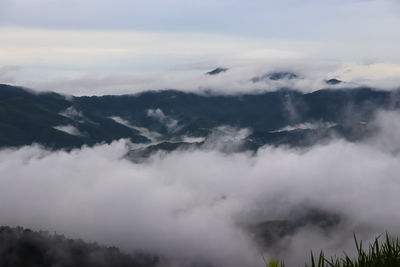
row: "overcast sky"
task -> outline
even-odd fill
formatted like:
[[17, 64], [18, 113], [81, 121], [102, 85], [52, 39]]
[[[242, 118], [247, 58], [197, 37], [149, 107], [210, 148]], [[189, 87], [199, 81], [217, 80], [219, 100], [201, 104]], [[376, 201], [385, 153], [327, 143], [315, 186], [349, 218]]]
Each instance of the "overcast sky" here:
[[395, 26], [399, 21], [399, 13], [397, 1], [385, 0], [330, 0], [326, 1], [308, 0], [254, 0], [250, 1], [224, 0], [213, 1], [209, 0], [149, 0], [145, 1], [129, 0], [72, 0], [68, 1], [54, 0], [3, 0], [2, 24], [9, 26], [36, 27], [43, 28], [85, 30], [126, 30], [160, 32], [196, 32], [226, 34], [254, 37], [299, 39], [306, 40], [360, 40], [381, 39], [394, 40], [399, 38], [399, 28]]
[[[54, 0], [0, 0], [0, 82], [18, 84], [50, 90], [61, 88], [67, 92], [73, 88], [86, 88], [85, 93], [101, 89], [99, 83], [111, 75], [116, 79], [135, 80], [124, 84], [115, 84], [114, 88], [127, 88], [135, 91], [145, 87], [162, 87], [175, 86], [182, 83], [181, 77], [187, 80], [193, 74], [201, 74], [208, 69], [222, 65], [232, 68], [249, 66], [268, 69], [283, 65], [287, 68], [293, 59], [293, 66], [302, 62], [321, 64], [337, 77], [346, 70], [343, 66], [350, 64], [361, 66], [368, 65], [387, 64], [377, 72], [394, 74], [394, 69], [386, 66], [400, 64], [398, 49], [400, 42], [400, 4], [394, 0], [331, 0], [327, 1], [305, 0], [258, 0], [248, 1], [226, 0], [213, 1], [205, 0], [149, 0], [145, 1], [127, 0], [72, 0], [68, 1]], [[88, 83], [88, 75], [97, 82]], [[369, 78], [352, 76], [347, 79]], [[81, 93], [78, 89], [70, 93]], [[83, 79], [86, 83], [77, 85]]]

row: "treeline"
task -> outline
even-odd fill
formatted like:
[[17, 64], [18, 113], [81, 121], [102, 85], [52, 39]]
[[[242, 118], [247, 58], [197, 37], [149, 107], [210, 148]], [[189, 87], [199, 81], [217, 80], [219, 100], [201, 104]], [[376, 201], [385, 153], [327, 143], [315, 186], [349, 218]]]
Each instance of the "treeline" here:
[[51, 234], [45, 231], [34, 231], [20, 227], [13, 228], [2, 226], [0, 228], [0, 267], [100, 267], [104, 266], [121, 267], [144, 267], [155, 266], [158, 261], [157, 257], [142, 253], [128, 254], [122, 253], [117, 247], [108, 247], [92, 243], [88, 243], [78, 239], [70, 239], [58, 234]]

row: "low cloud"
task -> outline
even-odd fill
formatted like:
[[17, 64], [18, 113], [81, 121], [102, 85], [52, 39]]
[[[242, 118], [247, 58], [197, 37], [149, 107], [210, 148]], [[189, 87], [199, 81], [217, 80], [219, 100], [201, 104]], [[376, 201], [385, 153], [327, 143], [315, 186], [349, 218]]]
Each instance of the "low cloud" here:
[[[13, 149], [2, 149], [0, 155], [0, 225], [15, 225], [60, 232], [72, 237], [78, 237], [120, 247], [127, 251], [142, 249], [164, 256], [175, 266], [193, 263], [221, 266], [262, 266], [261, 254], [282, 258], [290, 265], [302, 265], [307, 258], [311, 249], [339, 254], [353, 246], [352, 232], [367, 241], [388, 230], [393, 235], [400, 235], [398, 206], [400, 182], [398, 178], [400, 154], [387, 148], [387, 142], [399, 147], [397, 122], [399, 114], [386, 112], [378, 115], [376, 125], [381, 128], [380, 134], [374, 140], [359, 144], [336, 140], [307, 149], [297, 149], [264, 147], [255, 155], [244, 153], [221, 153], [210, 149], [173, 152], [167, 155], [157, 154], [144, 163], [135, 164], [123, 158], [131, 145], [123, 140], [111, 144], [66, 151], [50, 152], [36, 145]], [[258, 246], [247, 227], [265, 221], [289, 219], [302, 210], [298, 207], [309, 207], [341, 216], [340, 225], [327, 233], [312, 225], [304, 226], [268, 249]], [[274, 246], [283, 249], [274, 250]]]
[[377, 112], [373, 125], [378, 129], [379, 133], [378, 135], [375, 135], [367, 139], [365, 142], [383, 151], [397, 155], [400, 154], [400, 138], [398, 133], [400, 133], [400, 115], [399, 111], [384, 112], [380, 111], [382, 112]]
[[71, 125], [61, 125], [53, 127], [55, 129], [66, 133], [72, 135], [80, 136], [83, 135], [77, 128]]
[[[355, 63], [338, 64], [326, 63], [314, 64], [308, 63], [305, 57], [302, 62], [293, 59], [270, 61], [270, 64], [255, 61], [254, 63], [246, 62], [237, 62], [231, 59], [224, 66], [229, 67], [229, 71], [213, 76], [203, 74], [213, 67], [194, 71], [186, 70], [174, 70], [161, 72], [122, 74], [94, 74], [79, 76], [71, 78], [61, 77], [47, 80], [23, 82], [20, 84], [39, 90], [46, 90], [75, 95], [132, 94], [150, 90], [176, 89], [182, 91], [200, 93], [210, 93], [222, 95], [232, 94], [255, 93], [275, 91], [285, 87], [307, 93], [322, 89], [331, 88], [337, 89], [344, 88], [354, 88], [366, 86], [383, 90], [396, 90], [400, 88], [400, 65], [376, 63], [367, 65]], [[265, 79], [254, 82], [252, 78], [278, 72], [288, 72], [296, 74], [298, 78], [277, 80]], [[334, 86], [325, 82], [333, 77], [343, 82]]]
[[139, 131], [141, 135], [147, 138], [151, 141], [154, 142], [158, 140], [161, 136], [159, 133], [150, 131], [146, 128], [132, 125], [129, 121], [123, 119], [123, 118], [117, 116], [113, 116], [109, 118], [113, 120], [115, 120], [114, 121], [134, 130]]
[[0, 67], [0, 83], [15, 83], [16, 79], [15, 72], [16, 72], [22, 69], [21, 67], [17, 66], [4, 66]]
[[[141, 92], [149, 90], [175, 89], [194, 92], [214, 91], [219, 94], [271, 91], [284, 87], [289, 87], [305, 92], [309, 92], [328, 87], [324, 81], [333, 77], [347, 82], [334, 88], [368, 85], [385, 89], [399, 88], [399, 58], [396, 58], [398, 46], [395, 40], [384, 45], [375, 40], [369, 42], [370, 46], [365, 46], [365, 41], [353, 42], [343, 47], [343, 43], [338, 41], [327, 42], [243, 37], [208, 33], [144, 32], [137, 31], [51, 30], [1, 27], [0, 57], [2, 64], [24, 66], [23, 70], [17, 76], [9, 71], [0, 82], [12, 82], [19, 85], [39, 90], [49, 90], [67, 94], [84, 95], [125, 94]], [[282, 81], [251, 82], [252, 78], [276, 71], [293, 72], [302, 78]], [[229, 71], [213, 76], [203, 74], [217, 67], [229, 68]], [[366, 59], [365, 55], [375, 55]]]
[[324, 129], [330, 128], [336, 126], [336, 123], [329, 122], [321, 123], [323, 122], [312, 123], [306, 122], [308, 123], [303, 123], [290, 126], [286, 126], [282, 128], [272, 132], [292, 131], [296, 130], [315, 129]]
[[175, 131], [178, 125], [178, 121], [173, 119], [170, 117], [166, 116], [162, 110], [158, 108], [156, 109], [148, 109], [147, 112], [147, 116], [153, 118], [157, 120], [168, 128], [168, 131]]

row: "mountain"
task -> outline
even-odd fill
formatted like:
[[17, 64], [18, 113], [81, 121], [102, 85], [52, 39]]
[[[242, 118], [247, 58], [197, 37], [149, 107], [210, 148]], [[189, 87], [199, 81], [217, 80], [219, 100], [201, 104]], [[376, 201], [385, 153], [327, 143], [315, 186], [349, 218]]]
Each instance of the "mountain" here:
[[149, 140], [139, 135], [137, 131], [127, 128], [118, 123], [106, 118], [93, 115], [88, 118], [84, 117], [81, 113], [75, 111], [73, 107], [74, 100], [55, 93], [37, 93], [25, 90], [19, 87], [14, 87], [6, 85], [0, 85], [0, 147], [28, 145], [34, 142], [41, 144], [53, 149], [78, 147], [84, 144], [91, 145], [100, 142], [108, 142], [120, 138], [129, 138], [134, 142], [144, 142]]
[[262, 247], [266, 247], [272, 249], [279, 249], [279, 244], [284, 238], [294, 234], [294, 233], [302, 228], [311, 227], [317, 228], [321, 233], [327, 234], [336, 228], [340, 226], [340, 223], [343, 219], [341, 215], [330, 211], [320, 210], [314, 208], [298, 206], [291, 213], [290, 217], [278, 220], [263, 221], [249, 227], [248, 230], [255, 236], [256, 240]]
[[225, 126], [237, 129], [247, 128], [252, 132], [245, 141], [246, 148], [255, 149], [265, 144], [310, 145], [321, 139], [328, 138], [334, 135], [343, 137], [354, 141], [362, 138], [374, 129], [369, 125], [377, 109], [397, 109], [399, 105], [398, 92], [379, 91], [368, 88], [333, 90], [321, 90], [306, 94], [291, 90], [281, 90], [256, 94], [226, 95], [203, 95], [172, 90], [158, 91], [151, 91], [133, 95], [68, 97], [54, 93], [36, 93], [23, 88], [0, 84], [0, 147], [29, 145], [33, 143], [38, 143], [52, 149], [67, 149], [125, 138], [135, 143], [186, 142], [188, 138], [209, 138], [218, 127]]
[[330, 85], [336, 85], [344, 82], [341, 82], [343, 81], [334, 78], [332, 79], [326, 80], [325, 82]]
[[254, 77], [250, 80], [254, 83], [262, 81], [272, 80], [270, 81], [286, 80], [290, 80], [295, 79], [300, 77], [296, 74], [291, 72], [271, 72], [273, 73], [268, 73], [261, 76]]
[[0, 266], [25, 267], [52, 267], [56, 266], [63, 267], [76, 267], [74, 266], [87, 267], [109, 266], [118, 267], [147, 267], [156, 266], [158, 262], [158, 258], [154, 256], [141, 253], [127, 254], [120, 252], [119, 248], [102, 246], [95, 243], [90, 243], [77, 239], [70, 239], [58, 234], [53, 234], [43, 231], [34, 231], [20, 227], [13, 228], [2, 226], [0, 228]]
[[213, 69], [213, 70], [206, 73], [207, 75], [211, 75], [211, 76], [215, 75], [228, 71], [228, 68], [225, 68], [220, 67]]

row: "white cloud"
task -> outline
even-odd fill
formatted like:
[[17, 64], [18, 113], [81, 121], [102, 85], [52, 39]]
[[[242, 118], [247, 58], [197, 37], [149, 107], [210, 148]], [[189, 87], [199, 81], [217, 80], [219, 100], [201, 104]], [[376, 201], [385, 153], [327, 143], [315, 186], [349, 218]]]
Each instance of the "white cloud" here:
[[77, 128], [71, 125], [59, 125], [61, 126], [57, 126], [53, 127], [54, 129], [67, 133], [71, 135], [75, 135], [78, 136], [83, 135]]
[[153, 142], [157, 141], [157, 139], [161, 137], [161, 134], [157, 133], [158, 132], [149, 131], [147, 128], [135, 126], [130, 123], [128, 122], [130, 121], [125, 120], [120, 117], [116, 116], [109, 117], [116, 122], [135, 130], [139, 131], [141, 135], [147, 138]]
[[164, 156], [156, 155], [145, 163], [134, 164], [122, 158], [130, 146], [124, 141], [79, 150], [51, 152], [36, 146], [30, 146], [17, 149], [4, 149], [0, 151], [0, 224], [17, 225], [60, 232], [72, 237], [79, 237], [121, 247], [126, 250], [139, 248], [165, 255], [179, 263], [204, 260], [219, 266], [260, 266], [262, 262], [259, 249], [254, 243], [251, 236], [240, 226], [264, 221], [290, 218], [292, 212], [300, 206], [308, 206], [341, 215], [344, 219], [338, 228], [327, 234], [314, 227], [305, 227], [286, 239], [283, 251], [265, 251], [265, 255], [283, 258], [289, 266], [307, 260], [311, 248], [338, 254], [352, 246], [352, 234], [353, 230], [366, 241], [387, 230], [394, 235], [400, 235], [398, 206], [399, 198], [399, 154], [387, 149], [386, 143], [399, 147], [397, 120], [400, 116], [396, 113], [382, 113], [378, 119], [384, 122], [379, 140], [388, 139], [385, 143], [370, 141], [363, 144], [355, 144], [338, 141], [304, 150], [265, 147], [253, 156], [243, 153], [224, 154], [211, 150], [181, 151]]
[[84, 116], [82, 112], [77, 110], [73, 107], [71, 106], [64, 110], [65, 111], [60, 112], [60, 115], [64, 116], [68, 118], [76, 120], [77, 119], [79, 120], [84, 119]]
[[207, 139], [204, 137], [194, 137], [186, 136], [182, 136], [182, 138], [181, 138], [183, 142], [190, 143], [198, 143], [203, 142]]
[[178, 125], [178, 121], [167, 116], [164, 113], [161, 109], [157, 108], [158, 109], [148, 109], [147, 112], [147, 116], [153, 118], [157, 120], [161, 123], [165, 125], [168, 129], [168, 130], [172, 132], [177, 130], [178, 129], [179, 129]]
[[371, 144], [380, 149], [389, 153], [400, 154], [400, 140], [399, 136], [400, 128], [400, 115], [398, 111], [393, 111], [389, 112], [377, 112], [373, 125], [379, 130], [379, 135], [371, 137], [365, 141]]
[[[12, 75], [13, 83], [40, 90], [48, 90], [77, 95], [89, 95], [134, 93], [151, 89], [155, 90], [168, 88], [197, 92], [207, 89], [212, 89], [222, 94], [250, 92], [261, 90], [271, 91], [284, 86], [296, 87], [303, 91], [312, 91], [325, 87], [324, 79], [335, 77], [349, 82], [345, 86], [353, 86], [360, 84], [379, 86], [390, 89], [396, 87], [399, 78], [398, 71], [400, 59], [395, 57], [398, 45], [393, 41], [382, 50], [378, 40], [369, 41], [370, 46], [363, 46], [363, 41], [357, 41], [344, 45], [338, 42], [307, 41], [255, 38], [204, 33], [188, 33], [121, 31], [105, 31], [51, 30], [2, 27], [0, 31], [0, 59], [2, 64], [24, 66], [16, 75]], [[264, 74], [270, 71], [293, 71], [299, 73], [303, 79], [282, 82], [254, 83], [248, 82], [252, 77]], [[230, 70], [217, 76], [206, 76], [204, 73], [218, 66], [226, 67]], [[364, 55], [374, 55], [374, 59], [368, 58]], [[329, 57], [325, 54], [329, 51]]]
[[307, 123], [303, 123], [294, 125], [286, 126], [282, 128], [271, 132], [277, 132], [288, 131], [299, 130], [312, 129], [310, 130], [317, 129], [330, 128], [336, 125], [336, 123], [328, 122], [322, 123], [313, 123], [305, 122]]
[[0, 68], [0, 83], [14, 83], [16, 80], [16, 76], [15, 72], [20, 71], [21, 69], [21, 67], [17, 66], [3, 66], [1, 67]]

